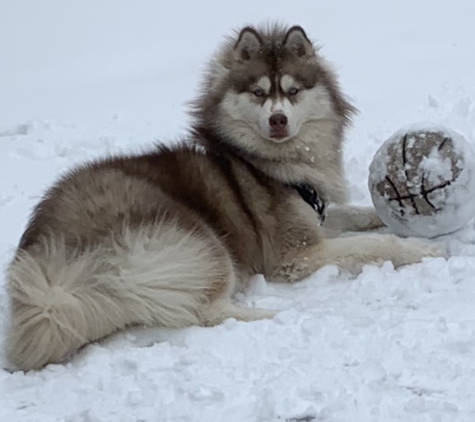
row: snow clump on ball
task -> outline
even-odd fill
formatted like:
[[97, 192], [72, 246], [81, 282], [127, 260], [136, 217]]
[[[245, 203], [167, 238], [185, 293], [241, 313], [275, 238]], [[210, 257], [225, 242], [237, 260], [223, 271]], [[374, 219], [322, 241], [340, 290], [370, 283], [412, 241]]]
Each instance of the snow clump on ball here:
[[376, 153], [370, 166], [369, 188], [376, 211], [384, 223], [398, 235], [430, 238], [454, 232], [466, 224], [475, 214], [475, 154], [468, 143], [461, 135], [447, 128], [432, 125], [418, 124], [403, 128], [386, 141]]

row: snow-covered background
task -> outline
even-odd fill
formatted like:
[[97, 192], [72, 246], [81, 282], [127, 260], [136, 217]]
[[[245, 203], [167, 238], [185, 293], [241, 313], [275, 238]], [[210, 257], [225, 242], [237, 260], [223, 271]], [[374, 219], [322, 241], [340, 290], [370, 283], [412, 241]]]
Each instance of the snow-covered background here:
[[[370, 203], [366, 185], [368, 164], [380, 144], [401, 126], [423, 120], [444, 124], [456, 130], [475, 146], [475, 5], [472, 0], [412, 0], [270, 1], [242, 0], [234, 2], [207, 1], [35, 0], [0, 0], [0, 263], [6, 267], [33, 206], [56, 177], [73, 165], [111, 151], [136, 151], [157, 139], [170, 140], [182, 135], [188, 123], [184, 103], [193, 98], [203, 64], [225, 34], [238, 25], [272, 19], [302, 25], [340, 72], [343, 88], [361, 111], [348, 135], [346, 165], [355, 203]], [[348, 280], [332, 267], [324, 268], [308, 280], [292, 286], [273, 286], [258, 278], [242, 301], [283, 311], [274, 320], [246, 324], [231, 320], [215, 328], [191, 328], [183, 331], [135, 330], [87, 347], [67, 365], [52, 365], [40, 372], [24, 374], [0, 370], [0, 422], [199, 422], [394, 421], [475, 422], [475, 231], [472, 221], [465, 229], [444, 239], [453, 255], [448, 261], [437, 259], [395, 271], [388, 262], [383, 268], [368, 267], [356, 280]], [[3, 332], [8, 316], [3, 273], [0, 279], [0, 347], [4, 344]]]

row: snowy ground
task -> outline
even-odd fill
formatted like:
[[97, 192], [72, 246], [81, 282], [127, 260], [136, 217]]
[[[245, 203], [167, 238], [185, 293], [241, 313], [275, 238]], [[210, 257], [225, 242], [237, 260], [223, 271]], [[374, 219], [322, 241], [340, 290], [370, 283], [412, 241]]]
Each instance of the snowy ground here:
[[[32, 207], [50, 182], [72, 165], [108, 152], [138, 149], [158, 139], [172, 139], [182, 133], [186, 125], [183, 103], [193, 97], [202, 65], [223, 34], [239, 24], [274, 18], [303, 25], [324, 47], [322, 52], [338, 66], [344, 88], [361, 111], [348, 137], [346, 162], [354, 203], [370, 203], [366, 185], [368, 165], [379, 144], [401, 126], [423, 120], [450, 126], [475, 145], [475, 33], [473, 0], [414, 0], [304, 1], [250, 1], [228, 2], [83, 0], [79, 2], [2, 0], [0, 7], [0, 259], [3, 266], [9, 261]], [[252, 290], [242, 299], [251, 304], [283, 310], [274, 320], [245, 324], [231, 320], [216, 328], [192, 328], [184, 331], [134, 330], [86, 348], [67, 365], [53, 365], [40, 372], [25, 374], [0, 370], [0, 422], [129, 422], [188, 421], [199, 422], [394, 421], [475, 422], [475, 230], [472, 223], [445, 240], [453, 256], [447, 261], [436, 259], [395, 271], [388, 262], [383, 268], [368, 267], [357, 280], [348, 280], [332, 267], [324, 268], [308, 280], [294, 286], [274, 286], [257, 277]], [[0, 347], [8, 315], [3, 276], [0, 280]]]

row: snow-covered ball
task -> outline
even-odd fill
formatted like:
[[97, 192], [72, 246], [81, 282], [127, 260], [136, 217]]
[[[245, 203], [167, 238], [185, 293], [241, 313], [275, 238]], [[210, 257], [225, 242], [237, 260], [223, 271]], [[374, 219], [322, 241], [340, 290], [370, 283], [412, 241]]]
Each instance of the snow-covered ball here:
[[434, 237], [452, 232], [464, 226], [471, 218], [475, 217], [475, 154], [465, 139], [457, 133], [447, 128], [420, 124], [409, 126], [400, 130], [385, 142], [376, 153], [370, 166], [369, 185], [373, 203], [379, 216], [388, 227], [400, 236]]

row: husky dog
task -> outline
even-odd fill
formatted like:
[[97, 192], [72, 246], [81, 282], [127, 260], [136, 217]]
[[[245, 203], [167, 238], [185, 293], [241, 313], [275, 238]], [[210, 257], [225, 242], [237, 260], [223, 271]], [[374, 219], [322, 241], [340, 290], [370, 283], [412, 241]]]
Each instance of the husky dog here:
[[[400, 239], [392, 235], [370, 234], [340, 237], [333, 235], [344, 231], [366, 231], [382, 225], [373, 210], [345, 205], [347, 196], [342, 157], [344, 131], [355, 110], [343, 96], [333, 71], [300, 27], [284, 28], [278, 24], [265, 27], [245, 27], [225, 42], [212, 59], [205, 75], [201, 93], [193, 107], [193, 124], [188, 138], [176, 147], [159, 146], [150, 152], [139, 155], [110, 157], [83, 165], [64, 176], [49, 190], [34, 211], [8, 272], [8, 289], [11, 301], [11, 322], [6, 355], [16, 367], [23, 370], [38, 369], [51, 362], [60, 362], [80, 347], [129, 326], [148, 326], [179, 327], [220, 324], [226, 317], [249, 321], [273, 317], [274, 311], [236, 306], [231, 299], [253, 274], [264, 274], [268, 281], [295, 282], [308, 276], [326, 264], [335, 264], [355, 274], [366, 264], [378, 264], [389, 259], [397, 266], [419, 262], [424, 256], [444, 256], [444, 251], [434, 243]], [[320, 228], [328, 204], [328, 218]], [[332, 231], [333, 237], [325, 237], [325, 230]]]

